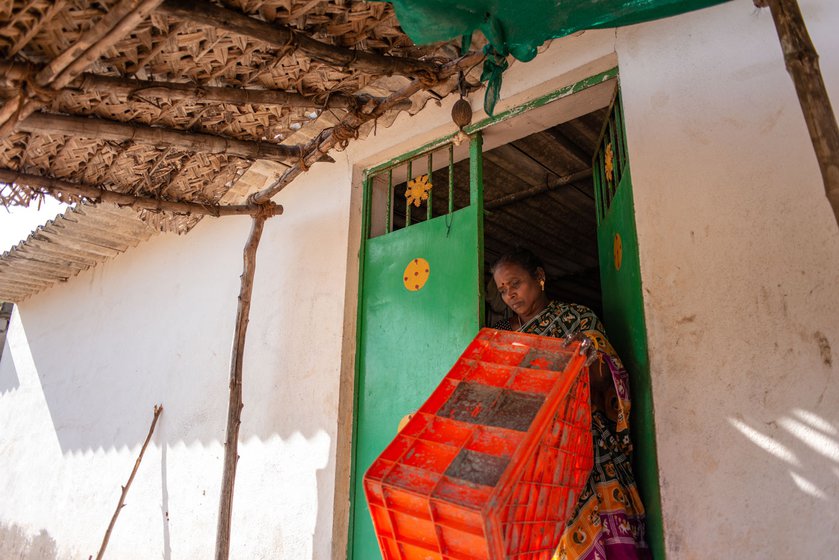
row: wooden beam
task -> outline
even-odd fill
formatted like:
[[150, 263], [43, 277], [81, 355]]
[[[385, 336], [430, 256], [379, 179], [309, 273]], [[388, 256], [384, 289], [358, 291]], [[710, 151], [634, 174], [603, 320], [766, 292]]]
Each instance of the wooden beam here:
[[302, 157], [303, 150], [301, 145], [286, 145], [238, 140], [216, 135], [192, 132], [92, 118], [44, 113], [33, 114], [18, 124], [18, 129], [28, 132], [60, 134], [68, 136], [78, 136], [117, 141], [132, 141], [156, 146], [165, 145], [178, 147], [197, 152], [220, 153], [251, 159], [261, 159], [284, 160]]
[[566, 176], [560, 177], [552, 182], [522, 190], [485, 202], [484, 206], [485, 210], [496, 210], [502, 207], [549, 191], [565, 185], [569, 185], [592, 176], [592, 169], [586, 169]]
[[296, 92], [237, 88], [204, 86], [193, 84], [149, 81], [85, 74], [78, 83], [83, 91], [102, 91], [125, 94], [130, 97], [148, 97], [172, 100], [181, 99], [195, 101], [227, 103], [240, 105], [247, 104], [274, 105], [318, 109], [334, 108], [345, 109], [353, 109], [369, 101], [371, 96], [356, 96], [340, 93], [329, 95], [323, 102]]
[[[59, 55], [43, 68], [34, 78], [31, 85], [42, 89], [47, 88], [56, 91], [71, 81], [106, 50], [114, 45], [137, 26], [160, 4], [161, 0], [121, 0], [85, 32], [74, 45]], [[36, 92], [30, 91], [25, 94], [21, 92], [14, 98], [6, 101], [0, 111], [0, 137], [5, 137], [13, 132], [17, 123], [31, 114], [46, 103], [42, 91], [39, 98], [29, 98]]]
[[115, 192], [98, 187], [74, 183], [53, 178], [26, 174], [7, 169], [0, 169], [0, 181], [9, 184], [26, 186], [34, 191], [57, 195], [65, 195], [85, 198], [95, 202], [113, 203], [119, 206], [131, 207], [137, 210], [168, 211], [176, 213], [206, 215], [217, 217], [231, 215], [255, 215], [267, 212], [270, 216], [282, 214], [283, 210], [282, 206], [273, 203], [223, 206], [164, 200]]
[[[351, 139], [361, 125], [382, 115], [397, 106], [417, 92], [428, 87], [420, 80], [413, 80], [412, 82], [365, 111], [347, 115], [337, 126], [325, 130], [306, 145], [303, 158], [286, 170], [282, 176], [269, 186], [249, 197], [250, 202], [257, 203], [269, 200], [298, 176], [306, 171], [333, 147]], [[485, 56], [480, 53], [472, 53], [445, 64], [439, 72], [439, 78], [444, 79], [480, 63]]]
[[544, 133], [546, 133], [574, 158], [581, 165], [589, 166], [592, 164], [593, 156], [589, 154], [575, 142], [564, 134], [558, 127], [554, 127], [545, 130]]
[[[136, 96], [158, 98], [170, 100], [183, 99], [195, 101], [229, 103], [238, 105], [247, 104], [274, 105], [318, 109], [334, 108], [355, 110], [372, 102], [379, 102], [384, 99], [364, 94], [351, 95], [343, 93], [332, 93], [319, 96], [305, 95], [295, 92], [275, 90], [204, 86], [192, 83], [161, 82], [99, 75], [92, 73], [83, 73], [65, 88], [89, 92], [118, 93], [129, 97]], [[0, 74], [11, 80], [20, 80], [40, 69], [37, 65], [11, 61], [0, 61]], [[408, 108], [403, 105], [395, 110]]]
[[431, 81], [436, 80], [440, 69], [439, 65], [421, 60], [374, 54], [323, 43], [287, 26], [276, 23], [270, 23], [250, 17], [240, 12], [220, 7], [205, 0], [164, 0], [158, 11], [177, 18], [243, 35], [259, 41], [268, 43], [277, 48], [297, 50], [314, 60], [338, 67], [358, 70], [379, 75], [401, 75]]
[[818, 54], [809, 35], [798, 4], [797, 0], [754, 0], [757, 7], [769, 7], [780, 41], [787, 70], [793, 80], [822, 175], [826, 195], [832, 208], [837, 225], [839, 225], [839, 127], [826, 91], [818, 60]]

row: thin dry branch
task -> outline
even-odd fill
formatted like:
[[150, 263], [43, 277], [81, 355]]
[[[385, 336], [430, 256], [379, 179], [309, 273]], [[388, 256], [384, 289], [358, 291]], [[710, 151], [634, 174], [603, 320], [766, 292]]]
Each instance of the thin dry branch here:
[[163, 145], [174, 146], [197, 152], [220, 153], [251, 159], [271, 159], [277, 161], [300, 158], [303, 152], [303, 147], [299, 145], [287, 145], [239, 140], [217, 135], [118, 122], [102, 119], [43, 113], [33, 114], [18, 124], [18, 129], [28, 132], [50, 133], [118, 141], [132, 141], [157, 146]]
[[755, 4], [759, 7], [769, 6], [782, 47], [786, 68], [794, 83], [802, 110], [814, 148], [822, 176], [826, 195], [831, 206], [838, 226], [839, 224], [839, 127], [826, 91], [818, 60], [818, 55], [807, 30], [797, 0], [755, 0]]
[[163, 410], [162, 405], [154, 405], [153, 419], [149, 431], [140, 451], [126, 485], [122, 486], [122, 491], [117, 506], [106, 531], [101, 545], [95, 560], [102, 560], [107, 545], [121, 509], [124, 507], [124, 500], [136, 474], [143, 456], [152, 436], [159, 417]]
[[103, 53], [125, 37], [150, 15], [160, 4], [162, 0], [143, 0], [138, 6], [123, 18], [119, 22], [92, 45], [82, 54], [78, 56], [56, 77], [52, 80], [51, 87], [57, 90], [62, 88], [80, 74], [91, 64], [100, 58]]
[[[363, 111], [349, 114], [337, 126], [325, 130], [304, 147], [304, 156], [293, 165], [276, 181], [264, 189], [252, 195], [249, 199], [253, 204], [269, 200], [298, 176], [308, 170], [310, 166], [319, 160], [333, 147], [354, 137], [361, 125], [380, 116], [396, 107], [417, 92], [428, 87], [422, 80], [413, 80], [412, 82], [380, 102]], [[443, 65], [438, 75], [441, 80], [449, 77], [462, 70], [473, 67], [483, 60], [483, 53], [472, 53]]]
[[435, 80], [440, 68], [437, 64], [420, 60], [374, 54], [323, 43], [289, 27], [275, 23], [270, 23], [250, 17], [240, 12], [220, 7], [205, 0], [165, 0], [158, 10], [171, 16], [246, 36], [285, 50], [297, 50], [312, 59], [330, 65], [342, 68], [356, 69], [378, 75], [401, 75], [426, 80]]
[[118, 206], [130, 207], [136, 210], [166, 211], [181, 214], [207, 215], [217, 217], [232, 215], [254, 215], [266, 212], [270, 215], [278, 215], [283, 213], [283, 207], [272, 203], [268, 205], [263, 204], [229, 205], [206, 205], [190, 202], [172, 201], [111, 191], [98, 187], [70, 182], [48, 177], [27, 174], [7, 169], [0, 169], [0, 182], [17, 188], [24, 187], [31, 190], [24, 199], [39, 197], [48, 194], [59, 198], [72, 199], [83, 198], [95, 203], [112, 203]]
[[46, 103], [51, 95], [50, 91], [57, 91], [71, 81], [106, 50], [114, 45], [137, 26], [160, 4], [161, 0], [123, 0], [114, 6], [84, 34], [80, 38], [74, 45], [55, 58], [33, 77], [25, 93], [21, 92], [13, 98], [6, 101], [0, 112], [0, 137], [5, 137], [12, 133], [17, 123], [31, 114]]
[[227, 420], [222, 480], [216, 541], [215, 560], [227, 560], [229, 556], [233, 497], [238, 457], [238, 439], [243, 403], [242, 396], [243, 364], [245, 345], [256, 263], [256, 255], [267, 215], [254, 215], [251, 231], [243, 251], [243, 270], [238, 301], [230, 370], [228, 415]]

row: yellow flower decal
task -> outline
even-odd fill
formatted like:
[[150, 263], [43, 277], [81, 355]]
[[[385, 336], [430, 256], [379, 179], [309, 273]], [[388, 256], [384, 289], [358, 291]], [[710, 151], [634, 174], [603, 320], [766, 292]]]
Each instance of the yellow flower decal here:
[[613, 167], [614, 169], [613, 157], [612, 144], [610, 143], [606, 145], [604, 156], [605, 162], [605, 174], [608, 181], [611, 182], [613, 181]]
[[406, 199], [415, 206], [419, 207], [423, 201], [427, 200], [429, 195], [428, 192], [431, 190], [432, 186], [427, 173], [409, 181], [405, 194]]

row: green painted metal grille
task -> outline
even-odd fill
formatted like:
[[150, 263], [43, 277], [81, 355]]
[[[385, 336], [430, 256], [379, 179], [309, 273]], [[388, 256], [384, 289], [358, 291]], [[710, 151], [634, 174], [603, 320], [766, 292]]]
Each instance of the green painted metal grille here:
[[604, 219], [612, 205], [616, 192], [627, 169], [628, 163], [626, 138], [623, 121], [623, 109], [619, 90], [617, 90], [608, 119], [605, 123], [601, 136], [601, 140], [593, 161], [593, 172], [596, 200], [598, 225]]
[[[367, 226], [364, 233], [366, 239], [388, 234], [454, 211], [469, 205], [466, 161], [462, 166], [465, 173], [458, 173], [455, 167], [453, 143], [434, 146], [425, 151], [413, 152], [396, 159], [384, 166], [380, 166], [368, 175], [367, 179], [371, 195], [375, 200], [378, 196], [379, 204], [369, 204], [367, 208]], [[407, 196], [410, 180], [420, 180], [426, 177], [431, 186], [427, 192], [428, 198], [417, 205]]]

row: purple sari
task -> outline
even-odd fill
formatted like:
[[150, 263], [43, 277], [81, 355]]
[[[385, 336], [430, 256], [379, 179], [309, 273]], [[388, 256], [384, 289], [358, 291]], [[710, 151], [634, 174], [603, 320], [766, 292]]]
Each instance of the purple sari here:
[[[561, 337], [581, 333], [591, 339], [597, 350], [597, 356], [611, 373], [613, 388], [606, 396], [606, 411], [592, 411], [592, 427], [594, 451], [594, 466], [560, 541], [552, 560], [645, 560], [651, 557], [645, 538], [644, 509], [639, 496], [630, 465], [631, 444], [629, 436], [628, 416], [630, 408], [627, 371], [605, 336], [602, 323], [590, 309], [580, 305], [551, 302], [545, 309], [521, 328], [520, 332], [556, 337]], [[509, 329], [508, 325], [500, 324], [495, 327]]]

